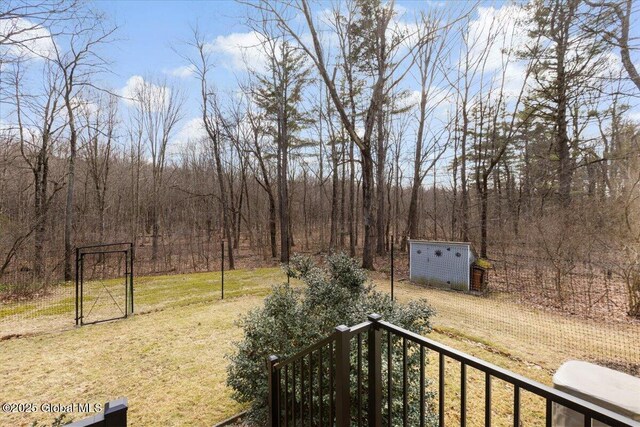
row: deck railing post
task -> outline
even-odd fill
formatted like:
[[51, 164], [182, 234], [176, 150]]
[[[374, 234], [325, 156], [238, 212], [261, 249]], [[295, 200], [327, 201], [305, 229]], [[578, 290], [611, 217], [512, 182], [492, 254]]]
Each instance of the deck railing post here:
[[350, 328], [344, 325], [336, 327], [336, 354], [335, 358], [336, 362], [335, 378], [336, 390], [336, 427], [350, 427], [350, 347]]
[[368, 333], [368, 391], [369, 395], [368, 404], [368, 413], [369, 427], [381, 427], [382, 423], [382, 391], [381, 348], [381, 336], [382, 332], [378, 324], [382, 317], [377, 314], [370, 314], [367, 319], [372, 323]]
[[279, 403], [280, 393], [280, 371], [273, 366], [278, 362], [279, 358], [275, 355], [272, 355], [267, 358], [269, 396], [268, 400], [269, 412], [269, 426], [275, 427], [279, 427], [280, 423], [280, 407]]
[[105, 405], [104, 414], [104, 427], [123, 427], [127, 426], [127, 412], [128, 408], [127, 399], [123, 398], [124, 399], [119, 399], [109, 402]]

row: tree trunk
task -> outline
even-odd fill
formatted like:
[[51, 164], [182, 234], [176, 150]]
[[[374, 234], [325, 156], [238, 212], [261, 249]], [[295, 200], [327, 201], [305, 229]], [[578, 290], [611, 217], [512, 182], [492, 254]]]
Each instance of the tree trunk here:
[[290, 231], [288, 181], [288, 147], [286, 141], [286, 135], [284, 127], [284, 120], [280, 120], [280, 124], [281, 128], [279, 133], [278, 152], [279, 157], [278, 168], [279, 211], [280, 217], [280, 261], [284, 263], [288, 262], [290, 257], [290, 239], [289, 235]]
[[621, 9], [622, 5], [615, 5], [618, 16], [620, 20], [620, 27], [621, 33], [618, 39], [618, 43], [620, 47], [620, 54], [623, 65], [630, 78], [640, 91], [640, 76], [630, 56], [629, 39], [630, 24], [633, 0], [626, 0], [624, 3], [624, 11]]
[[462, 231], [462, 240], [465, 242], [469, 242], [469, 213], [468, 215], [469, 205], [468, 185], [467, 178], [467, 171], [466, 167], [467, 163], [466, 146], [469, 122], [468, 113], [466, 109], [466, 99], [462, 107], [463, 125], [461, 133], [461, 145], [460, 168], [461, 192]]
[[69, 148], [70, 146], [67, 180], [67, 189], [65, 211], [64, 238], [64, 281], [71, 281], [73, 276], [72, 261], [73, 252], [72, 237], [74, 218], [74, 197], [75, 175], [75, 166], [77, 147], [77, 135], [74, 114], [69, 91], [65, 95], [65, 102], [67, 109], [70, 132]]
[[478, 188], [481, 201], [481, 241], [480, 256], [483, 258], [487, 258], [487, 229], [488, 207], [488, 176], [483, 176]]
[[386, 153], [384, 127], [384, 114], [381, 107], [377, 115], [377, 150], [376, 185], [376, 200], [377, 204], [376, 213], [376, 251], [377, 255], [382, 256], [386, 254], [385, 235], [385, 180], [384, 175], [386, 163]]
[[374, 270], [373, 256], [372, 233], [374, 225], [372, 216], [373, 194], [373, 164], [370, 147], [362, 150], [362, 197], [363, 217], [364, 235], [362, 268]]
[[34, 245], [33, 274], [35, 279], [42, 280], [45, 273], [46, 257], [44, 253], [44, 244], [46, 236], [47, 210], [48, 166], [48, 135], [43, 135], [43, 142], [38, 154], [36, 161], [36, 167], [34, 172], [35, 186], [35, 190], [34, 213], [37, 224], [34, 235]]
[[564, 66], [564, 50], [559, 47], [557, 50], [558, 54], [558, 75], [557, 79], [558, 97], [556, 120], [556, 129], [557, 131], [556, 140], [558, 159], [558, 166], [557, 170], [559, 182], [559, 199], [560, 203], [563, 208], [568, 208], [571, 202], [571, 187], [572, 175], [570, 147], [570, 142], [567, 131], [567, 109], [566, 82]]
[[339, 162], [336, 144], [336, 135], [330, 135], [331, 141], [332, 181], [332, 190], [330, 222], [330, 241], [329, 245], [331, 250], [334, 251], [337, 245], [338, 221], [338, 216], [339, 212], [338, 207], [339, 178], [338, 174]]
[[233, 249], [233, 234], [230, 216], [229, 203], [227, 196], [227, 192], [225, 187], [220, 150], [219, 134], [214, 134], [212, 140], [214, 147], [214, 156], [216, 171], [218, 178], [221, 205], [223, 213], [223, 221], [224, 233], [227, 240], [228, 268], [232, 271], [235, 267]]
[[556, 146], [558, 158], [558, 165], [557, 169], [558, 179], [558, 197], [560, 204], [564, 209], [568, 208], [571, 202], [571, 188], [572, 172], [570, 155], [570, 142], [567, 127], [567, 113], [568, 103], [567, 94], [568, 90], [567, 83], [567, 77], [565, 67], [565, 58], [569, 41], [569, 21], [571, 17], [566, 15], [563, 7], [559, 7], [557, 12], [561, 15], [556, 17], [559, 27], [556, 31], [555, 37], [556, 77], [554, 86], [555, 90], [556, 110], [555, 108]]

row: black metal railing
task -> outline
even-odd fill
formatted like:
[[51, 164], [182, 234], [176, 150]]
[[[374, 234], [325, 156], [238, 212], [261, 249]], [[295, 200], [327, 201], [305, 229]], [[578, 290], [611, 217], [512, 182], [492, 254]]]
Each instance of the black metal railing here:
[[[521, 426], [521, 400], [523, 391], [543, 399], [543, 416], [546, 427], [552, 425], [554, 404], [563, 406], [583, 415], [584, 426], [590, 426], [596, 420], [611, 426], [627, 426], [640, 427], [640, 423], [571, 395], [531, 380], [382, 320], [379, 315], [371, 314], [366, 322], [352, 327], [338, 326], [331, 335], [291, 357], [281, 360], [275, 354], [269, 357], [267, 363], [269, 379], [269, 426], [369, 426], [373, 427], [445, 425], [446, 409], [452, 407], [446, 400], [448, 387], [452, 387], [459, 399], [459, 425], [465, 427], [469, 417], [468, 408], [468, 367], [481, 372], [484, 385], [484, 425], [492, 426], [492, 380], [497, 379], [511, 385], [513, 393], [508, 403], [514, 426]], [[459, 384], [452, 384], [445, 379], [446, 363], [449, 359], [459, 363]], [[433, 366], [428, 375], [427, 368], [430, 359], [437, 362], [437, 372]]]
[[87, 418], [68, 424], [67, 427], [127, 427], [127, 418], [128, 404], [126, 398], [121, 398], [105, 403], [103, 412]]

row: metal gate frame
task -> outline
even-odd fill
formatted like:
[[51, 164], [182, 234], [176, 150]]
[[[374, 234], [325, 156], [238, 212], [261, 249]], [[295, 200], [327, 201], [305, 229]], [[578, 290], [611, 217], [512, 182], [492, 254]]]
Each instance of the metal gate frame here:
[[[126, 318], [130, 315], [134, 313], [134, 291], [133, 287], [134, 277], [134, 248], [132, 242], [123, 242], [119, 243], [111, 243], [76, 247], [75, 300], [75, 322], [76, 326], [80, 326], [105, 322]], [[125, 309], [122, 316], [106, 319], [101, 319], [89, 322], [84, 321], [83, 305], [84, 287], [84, 255], [109, 254], [115, 253], [123, 253], [125, 256]]]

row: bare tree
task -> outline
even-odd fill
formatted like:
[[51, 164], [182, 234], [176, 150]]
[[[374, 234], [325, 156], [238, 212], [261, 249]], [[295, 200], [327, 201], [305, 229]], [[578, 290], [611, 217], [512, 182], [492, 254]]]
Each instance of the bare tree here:
[[[73, 248], [72, 236], [74, 224], [75, 170], [77, 152], [78, 130], [76, 115], [76, 109], [81, 97], [80, 91], [87, 86], [92, 85], [95, 74], [104, 70], [106, 62], [97, 51], [101, 45], [108, 42], [112, 34], [116, 31], [116, 27], [105, 27], [105, 16], [89, 11], [75, 15], [73, 23], [69, 29], [65, 30], [69, 34], [65, 37], [58, 37], [52, 42], [53, 50], [52, 60], [60, 70], [63, 84], [62, 95], [66, 110], [69, 133], [69, 146], [68, 169], [66, 179], [66, 195], [64, 237], [64, 281], [71, 281], [73, 272], [72, 264]], [[68, 46], [63, 46], [67, 42]]]
[[26, 57], [37, 57], [47, 53], [50, 44], [56, 36], [66, 35], [66, 25], [74, 22], [77, 13], [82, 6], [82, 2], [77, 0], [52, 0], [44, 1], [8, 0], [0, 4], [0, 49], [0, 64], [13, 62], [22, 60]]
[[[390, 23], [394, 13], [394, 4], [385, 5], [377, 4], [367, 5], [356, 3], [362, 17], [359, 40], [363, 47], [356, 54], [370, 55], [368, 59], [374, 64], [371, 70], [371, 95], [362, 114], [364, 118], [364, 130], [361, 136], [358, 131], [358, 124], [348, 112], [345, 103], [341, 97], [332, 74], [328, 69], [324, 51], [318, 32], [313, 14], [307, 0], [285, 3], [286, 11], [281, 10], [282, 3], [263, 1], [254, 6], [265, 12], [288, 34], [309, 57], [327, 88], [342, 123], [351, 140], [360, 149], [362, 172], [362, 196], [364, 224], [364, 239], [362, 264], [364, 268], [373, 269], [373, 250], [374, 214], [375, 208], [373, 204], [374, 172], [372, 137], [374, 133], [376, 121], [379, 117], [379, 111], [384, 108], [383, 101], [395, 88], [411, 68], [413, 44], [399, 54], [399, 48], [413, 34], [401, 34], [389, 40]], [[292, 27], [292, 21], [285, 13], [298, 12], [302, 14], [311, 38], [311, 44], [302, 38], [299, 31]]]
[[235, 268], [232, 241], [234, 235], [232, 226], [231, 209], [222, 163], [222, 136], [221, 127], [226, 127], [227, 123], [221, 123], [224, 119], [218, 103], [217, 94], [207, 79], [211, 68], [210, 56], [206, 48], [204, 40], [196, 28], [191, 46], [196, 49], [196, 57], [191, 59], [191, 63], [199, 80], [202, 119], [204, 128], [207, 134], [210, 145], [210, 151], [215, 163], [219, 189], [219, 198], [222, 209], [224, 234], [228, 240], [227, 251], [230, 270]]
[[[15, 67], [14, 81], [15, 93], [15, 106], [20, 152], [22, 157], [33, 174], [34, 190], [34, 206], [33, 225], [27, 235], [34, 231], [33, 273], [35, 278], [43, 280], [46, 270], [45, 243], [47, 236], [47, 230], [49, 211], [55, 194], [64, 187], [61, 183], [54, 180], [52, 190], [49, 184], [51, 179], [50, 174], [49, 162], [55, 143], [66, 123], [58, 119], [61, 115], [60, 95], [60, 75], [50, 66], [46, 67], [45, 91], [41, 96], [27, 97], [20, 91], [22, 74], [19, 62]], [[30, 110], [31, 114], [26, 114], [25, 109]]]
[[[425, 128], [434, 111], [446, 97], [442, 93], [434, 93], [434, 86], [441, 66], [442, 56], [446, 53], [445, 49], [447, 45], [447, 35], [445, 31], [438, 32], [442, 25], [436, 17], [423, 17], [419, 25], [420, 31], [425, 33], [423, 37], [424, 45], [419, 47], [415, 53], [421, 90], [418, 111], [418, 123], [413, 161], [413, 174], [406, 227], [402, 237], [401, 249], [406, 249], [406, 242], [409, 237], [417, 237], [418, 231], [418, 217], [417, 208], [419, 191], [426, 175], [436, 164], [447, 148], [447, 144], [441, 142], [442, 132], [432, 131], [428, 142], [426, 138], [427, 131]], [[429, 158], [429, 163], [425, 169], [424, 165]]]
[[[595, 33], [611, 46], [619, 50], [622, 63], [629, 77], [636, 87], [640, 90], [640, 76], [631, 56], [631, 52], [638, 48], [631, 45], [633, 39], [630, 37], [630, 33], [632, 22], [633, 0], [615, 0], [611, 1], [603, 0], [596, 0], [592, 1], [586, 0], [585, 3], [594, 8], [600, 9], [601, 16], [598, 20], [600, 24], [604, 23], [606, 25], [594, 25], [590, 28], [586, 28], [587, 31]], [[593, 23], [593, 20], [588, 23]]]
[[107, 208], [107, 199], [109, 187], [109, 180], [115, 147], [116, 129], [118, 122], [118, 99], [112, 95], [105, 98], [99, 98], [96, 106], [85, 104], [81, 111], [81, 116], [85, 124], [86, 130], [83, 145], [85, 149], [85, 158], [88, 168], [88, 173], [93, 184], [95, 201], [98, 217], [98, 235], [99, 241], [104, 241], [105, 235], [105, 212]]
[[270, 250], [272, 259], [277, 257], [277, 213], [275, 192], [273, 191], [272, 178], [267, 160], [268, 153], [264, 153], [266, 145], [265, 136], [266, 125], [261, 115], [247, 108], [246, 116], [249, 121], [251, 129], [251, 143], [248, 149], [255, 157], [258, 164], [254, 166], [255, 172], [255, 179], [267, 195], [269, 204], [269, 212], [268, 221]]
[[160, 197], [164, 183], [163, 179], [167, 160], [167, 147], [178, 122], [182, 119], [184, 98], [177, 88], [169, 86], [167, 82], [162, 80], [140, 81], [135, 88], [133, 96], [134, 112], [141, 127], [141, 134], [146, 150], [146, 155], [150, 156], [152, 174], [151, 205], [149, 209], [149, 220], [152, 237], [152, 260], [155, 268], [158, 257], [160, 230]]

